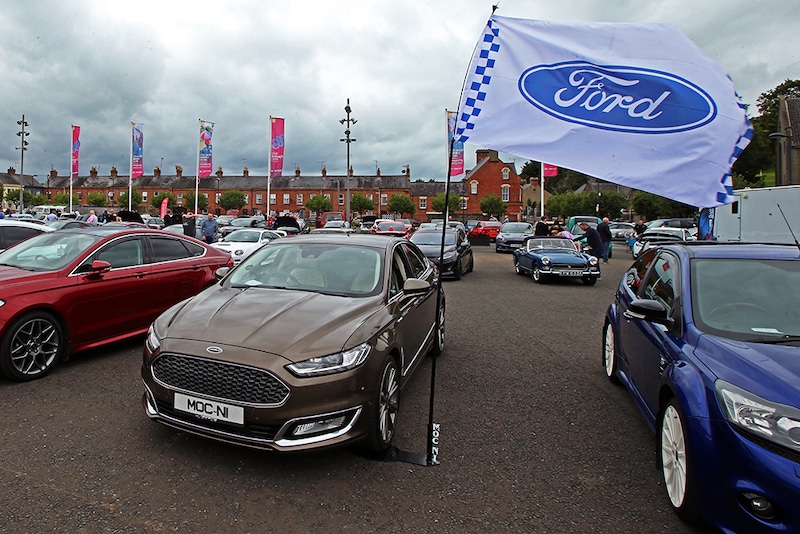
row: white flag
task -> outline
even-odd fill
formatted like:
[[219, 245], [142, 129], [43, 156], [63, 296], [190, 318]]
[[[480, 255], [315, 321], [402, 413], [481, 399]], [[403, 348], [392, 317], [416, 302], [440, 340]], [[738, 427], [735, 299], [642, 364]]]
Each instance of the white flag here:
[[731, 81], [718, 64], [708, 58], [675, 27], [663, 24], [569, 23], [528, 20], [491, 16], [470, 65], [458, 113], [456, 140], [563, 167], [699, 207], [709, 207], [732, 202], [731, 166], [752, 137], [752, 129]]

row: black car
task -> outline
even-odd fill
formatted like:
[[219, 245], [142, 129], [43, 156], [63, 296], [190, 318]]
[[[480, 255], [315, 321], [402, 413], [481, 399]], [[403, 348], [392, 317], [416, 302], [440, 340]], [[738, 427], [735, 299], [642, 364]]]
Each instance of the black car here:
[[474, 265], [473, 253], [469, 241], [463, 233], [454, 229], [444, 229], [440, 228], [427, 228], [419, 229], [411, 235], [410, 241], [417, 245], [426, 257], [439, 267], [442, 240], [444, 236], [444, 252], [442, 264], [440, 271], [443, 276], [451, 276], [457, 280], [461, 278], [462, 274], [473, 271]]

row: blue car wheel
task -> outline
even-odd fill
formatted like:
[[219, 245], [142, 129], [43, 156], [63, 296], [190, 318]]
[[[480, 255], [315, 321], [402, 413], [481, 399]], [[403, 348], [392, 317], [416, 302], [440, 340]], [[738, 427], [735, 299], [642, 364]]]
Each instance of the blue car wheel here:
[[661, 449], [660, 460], [662, 474], [665, 488], [671, 504], [677, 515], [684, 521], [688, 523], [695, 523], [699, 521], [699, 516], [694, 487], [694, 474], [691, 469], [691, 457], [688, 445], [687, 427], [680, 407], [675, 399], [671, 399], [665, 407], [662, 413], [659, 428], [659, 440]]

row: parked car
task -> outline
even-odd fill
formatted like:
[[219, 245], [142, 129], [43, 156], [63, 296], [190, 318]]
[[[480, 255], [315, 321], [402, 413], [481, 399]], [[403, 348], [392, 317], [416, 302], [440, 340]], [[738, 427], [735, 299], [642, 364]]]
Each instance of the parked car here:
[[74, 219], [58, 219], [54, 221], [50, 221], [46, 222], [46, 226], [50, 227], [56, 230], [64, 229], [81, 228], [88, 228], [94, 226], [89, 224], [82, 221], [79, 221], [73, 218]]
[[143, 222], [147, 227], [160, 230], [165, 227], [164, 220], [158, 217], [146, 216], [142, 216]]
[[502, 224], [498, 221], [479, 221], [470, 231], [469, 229], [468, 237], [479, 236], [488, 237], [491, 242], [495, 240], [497, 235], [500, 231]]
[[651, 229], [647, 229], [632, 242], [631, 247], [632, 256], [635, 258], [649, 248], [666, 242], [687, 241], [694, 240], [696, 235], [696, 229], [675, 227], [656, 227]]
[[652, 229], [660, 227], [685, 228], [692, 228], [697, 226], [695, 219], [691, 218], [668, 218], [664, 219], [655, 219], [644, 224], [649, 228], [647, 229]]
[[[241, 228], [255, 227], [265, 221], [264, 217], [252, 216], [254, 217], [239, 217], [235, 218], [227, 225], [219, 227], [219, 233], [220, 239], [223, 238], [230, 233]], [[196, 224], [197, 228], [199, 228], [200, 224]]]
[[228, 234], [222, 239], [211, 244], [212, 247], [230, 254], [233, 260], [233, 264], [236, 265], [256, 250], [265, 244], [281, 237], [280, 235], [271, 230], [256, 228], [242, 228]]
[[676, 514], [688, 522], [705, 521], [724, 532], [800, 532], [800, 386], [800, 259], [796, 246], [729, 244], [698, 241], [691, 243], [666, 244], [645, 251], [622, 278], [604, 321], [602, 359], [605, 373], [612, 382], [621, 382], [629, 391], [651, 430], [657, 435], [657, 463], [669, 501]]
[[286, 232], [289, 235], [298, 235], [304, 232], [305, 222], [292, 216], [280, 216], [275, 218], [273, 226], [274, 230]]
[[402, 390], [427, 352], [440, 353], [444, 346], [445, 298], [437, 292], [438, 271], [413, 244], [404, 239], [357, 235], [313, 234], [278, 240], [259, 249], [231, 271], [216, 285], [164, 313], [153, 323], [147, 336], [142, 373], [145, 389], [143, 403], [147, 417], [185, 431], [226, 442], [277, 451], [299, 451], [359, 442], [370, 451], [384, 451], [390, 447], [395, 431]]
[[529, 274], [535, 282], [541, 283], [551, 278], [579, 279], [586, 285], [594, 285], [600, 276], [600, 272], [597, 258], [577, 250], [574, 240], [561, 237], [534, 236], [527, 239], [524, 247], [513, 251], [513, 261], [516, 273], [520, 275]]
[[627, 239], [635, 234], [634, 228], [634, 224], [626, 222], [613, 221], [609, 223], [609, 228], [611, 232], [612, 236], [612, 240], [617, 241], [626, 241]]
[[573, 216], [568, 219], [566, 227], [567, 231], [575, 235], [575, 230], [579, 230], [578, 224], [581, 222], [587, 222], [594, 227], [603, 220], [596, 216]]
[[511, 252], [515, 249], [519, 248], [523, 246], [526, 238], [533, 236], [534, 232], [534, 228], [532, 224], [525, 222], [507, 222], [502, 225], [500, 230], [495, 239], [497, 253], [506, 252]]
[[132, 229], [106, 225], [84, 229], [49, 230], [0, 253], [0, 327], [0, 372], [9, 379], [20, 381], [34, 380], [45, 375], [60, 361], [67, 359], [70, 354], [145, 333], [151, 321], [167, 308], [214, 283], [216, 268], [233, 265], [229, 255], [183, 237], [148, 229]]
[[44, 224], [34, 223], [22, 220], [7, 219], [0, 219], [0, 250], [3, 250], [31, 237], [44, 233], [54, 231], [55, 229]]
[[[425, 256], [439, 267], [442, 276], [450, 276], [459, 281], [463, 274], [474, 271], [474, 258], [470, 243], [461, 231], [454, 229], [444, 229], [440, 228], [420, 228], [410, 236], [410, 241], [418, 246]], [[442, 239], [444, 239], [444, 249], [442, 255]], [[440, 266], [440, 256], [443, 258]]]
[[404, 223], [391, 220], [378, 220], [370, 230], [371, 234], [401, 237], [408, 237], [410, 232]]
[[326, 229], [335, 228], [340, 228], [349, 229], [352, 227], [348, 221], [340, 220], [333, 220], [328, 222], [322, 227]]

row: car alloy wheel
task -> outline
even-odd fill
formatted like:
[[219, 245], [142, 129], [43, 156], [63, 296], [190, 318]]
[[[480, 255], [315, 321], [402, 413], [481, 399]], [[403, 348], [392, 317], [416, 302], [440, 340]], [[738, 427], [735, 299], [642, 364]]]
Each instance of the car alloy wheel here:
[[438, 356], [443, 352], [445, 344], [445, 301], [442, 296], [439, 308], [439, 318], [434, 337], [434, 343], [430, 353], [434, 356]]
[[518, 259], [515, 258], [514, 262], [514, 266], [516, 274], [521, 275], [525, 274], [524, 273], [522, 269], [518, 260]]
[[454, 268], [453, 272], [455, 280], [460, 280], [462, 276], [463, 272], [463, 264], [461, 259], [459, 258]]
[[15, 381], [30, 381], [41, 377], [48, 373], [58, 360], [64, 349], [64, 338], [61, 327], [57, 320], [49, 314], [44, 312], [32, 312], [21, 317], [11, 325], [0, 346], [0, 367], [5, 376]]
[[538, 283], [542, 283], [542, 275], [539, 267], [536, 265], [531, 272], [531, 276], [534, 281]]
[[619, 380], [617, 376], [617, 362], [615, 352], [615, 345], [614, 332], [611, 324], [607, 323], [605, 326], [605, 330], [603, 338], [603, 362], [606, 374], [609, 379], [612, 383], [619, 383]]
[[664, 485], [671, 504], [677, 515], [686, 522], [693, 523], [699, 519], [699, 514], [697, 510], [692, 483], [694, 474], [690, 472], [690, 458], [688, 449], [685, 420], [675, 399], [671, 399], [667, 404], [662, 414], [659, 429], [661, 449], [660, 460]]
[[399, 390], [398, 369], [395, 359], [391, 356], [387, 356], [381, 372], [377, 398], [372, 410], [372, 418], [368, 438], [367, 448], [372, 452], [379, 453], [388, 449], [395, 432], [397, 414], [399, 407]]

